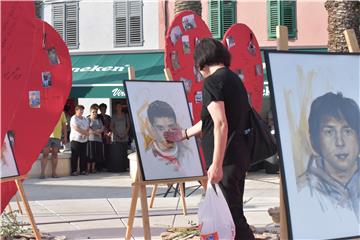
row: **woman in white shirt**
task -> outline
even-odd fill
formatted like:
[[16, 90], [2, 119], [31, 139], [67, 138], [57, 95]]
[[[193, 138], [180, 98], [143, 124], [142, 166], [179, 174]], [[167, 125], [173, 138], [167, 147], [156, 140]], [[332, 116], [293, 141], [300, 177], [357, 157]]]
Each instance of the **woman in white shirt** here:
[[84, 110], [84, 106], [78, 104], [75, 108], [75, 115], [72, 116], [70, 121], [71, 133], [70, 131], [71, 153], [71, 175], [76, 176], [78, 175], [77, 167], [78, 165], [78, 159], [80, 159], [80, 174], [83, 175], [87, 174], [86, 169], [87, 160], [86, 153], [86, 149], [88, 140], [89, 132], [89, 121], [83, 115]]

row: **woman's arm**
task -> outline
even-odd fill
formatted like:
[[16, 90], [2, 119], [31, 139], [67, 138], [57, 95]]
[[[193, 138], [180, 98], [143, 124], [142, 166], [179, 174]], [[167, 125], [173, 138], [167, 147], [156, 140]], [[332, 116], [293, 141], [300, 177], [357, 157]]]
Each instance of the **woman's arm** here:
[[200, 119], [200, 121], [191, 127], [187, 129], [183, 129], [179, 128], [175, 129], [171, 129], [171, 130], [164, 133], [164, 136], [167, 141], [176, 142], [182, 141], [186, 139], [187, 137], [189, 138], [200, 134], [202, 129], [202, 122]]
[[222, 180], [223, 175], [222, 166], [224, 158], [227, 141], [228, 129], [228, 125], [225, 112], [225, 107], [223, 101], [214, 101], [209, 104], [207, 108], [211, 116], [214, 123], [214, 144], [213, 161], [211, 165], [208, 170], [208, 176], [209, 180], [213, 183], [217, 183]]
[[[196, 123], [196, 124], [191, 127], [187, 129], [186, 128], [186, 133], [189, 138], [193, 136], [196, 136], [200, 134], [202, 129], [202, 120], [200, 120], [200, 121]], [[183, 131], [183, 136], [186, 138], [185, 132], [185, 128]]]
[[88, 130], [84, 130], [77, 126], [78, 125], [73, 124], [71, 125], [72, 129], [73, 129], [83, 135], [89, 136], [87, 135], [89, 135], [89, 131]]

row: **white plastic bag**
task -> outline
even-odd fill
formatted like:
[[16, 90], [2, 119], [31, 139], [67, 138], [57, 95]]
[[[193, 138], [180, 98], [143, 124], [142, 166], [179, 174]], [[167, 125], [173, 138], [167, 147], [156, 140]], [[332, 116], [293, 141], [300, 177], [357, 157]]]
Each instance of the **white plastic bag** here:
[[213, 185], [208, 181], [207, 188], [205, 197], [203, 201], [199, 206], [198, 217], [200, 226], [201, 238], [203, 240], [214, 240], [219, 239], [230, 240], [235, 238], [235, 225], [227, 203], [219, 186], [215, 183], [216, 192], [214, 189]]

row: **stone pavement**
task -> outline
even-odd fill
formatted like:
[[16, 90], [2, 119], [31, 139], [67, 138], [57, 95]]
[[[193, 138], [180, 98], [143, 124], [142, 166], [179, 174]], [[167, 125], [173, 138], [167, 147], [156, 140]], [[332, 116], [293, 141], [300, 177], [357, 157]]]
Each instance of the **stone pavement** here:
[[[105, 173], [98, 173], [86, 176], [39, 179], [31, 178], [25, 181], [24, 187], [37, 224], [41, 232], [49, 233], [54, 236], [66, 236], [66, 239], [124, 239], [131, 196], [131, 185], [128, 173], [123, 174]], [[166, 185], [157, 187], [158, 197], [155, 198], [154, 207], [149, 211], [150, 217], [151, 234], [153, 239], [160, 239], [160, 233], [164, 232], [168, 227], [181, 227], [188, 226], [192, 223], [197, 223], [197, 211], [201, 196], [202, 190], [197, 188], [197, 182], [186, 183], [186, 194], [193, 192], [186, 200], [188, 215], [183, 216], [179, 197], [174, 197], [173, 191], [165, 198], [163, 196], [167, 189]], [[264, 227], [273, 222], [267, 212], [268, 208], [279, 205], [279, 176], [257, 172], [249, 174], [246, 181], [244, 201], [244, 210], [249, 224], [258, 227]], [[140, 201], [138, 201], [133, 233], [133, 239], [143, 239], [143, 232], [141, 214]], [[14, 200], [10, 203], [13, 209], [18, 209]], [[28, 221], [26, 216], [20, 216], [20, 220]], [[152, 187], [148, 186], [147, 191], [149, 197]]]

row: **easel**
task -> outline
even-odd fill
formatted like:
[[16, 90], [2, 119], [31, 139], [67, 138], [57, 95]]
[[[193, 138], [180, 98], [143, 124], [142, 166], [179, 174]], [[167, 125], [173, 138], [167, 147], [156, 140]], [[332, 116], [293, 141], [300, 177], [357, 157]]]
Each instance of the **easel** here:
[[[152, 192], [152, 204], [157, 188], [157, 184], [171, 184], [178, 183], [182, 186], [184, 182], [197, 181], [203, 182], [204, 184], [207, 178], [206, 176], [200, 177], [187, 178], [179, 179], [163, 180], [143, 181], [140, 171], [139, 166], [139, 162], [137, 158], [137, 164], [136, 175], [134, 180], [132, 184], [132, 196], [127, 227], [125, 238], [127, 240], [129, 240], [131, 237], [134, 221], [136, 209], [137, 201], [140, 193], [141, 208], [142, 212], [142, 217], [144, 232], [144, 239], [151, 239], [150, 225], [149, 218], [147, 198], [146, 191], [146, 185], [154, 185]], [[180, 186], [180, 192], [182, 199], [183, 209], [186, 209], [185, 200], [185, 193], [184, 188]], [[135, 71], [133, 67], [129, 67], [128, 72], [130, 81], [135, 79]], [[164, 69], [165, 75], [168, 73]], [[167, 79], [169, 75], [168, 74]]]
[[349, 52], [354, 53], [354, 52], [359, 53], [360, 51], [359, 47], [355, 33], [356, 32], [352, 29], [348, 29], [344, 31], [345, 38], [348, 46]]
[[[41, 236], [39, 231], [36, 225], [35, 219], [34, 218], [30, 207], [27, 199], [25, 195], [24, 189], [22, 184], [22, 180], [26, 179], [27, 177], [23, 175], [24, 176], [10, 177], [12, 178], [1, 179], [1, 183], [15, 181], [15, 182], [21, 198], [24, 204], [25, 208], [26, 211], [30, 221], [35, 237], [36, 240], [41, 240]], [[20, 210], [21, 208], [19, 206], [19, 208]], [[19, 201], [18, 204], [20, 206], [19, 204]]]
[[[287, 226], [286, 209], [284, 201], [284, 195], [283, 191], [284, 191], [282, 178], [280, 174], [280, 205], [279, 209], [280, 213], [280, 239], [285, 240], [289, 239], [288, 238], [288, 231]], [[288, 50], [288, 30], [286, 26], [278, 26], [276, 27], [277, 45], [277, 50], [281, 50], [286, 51]]]

